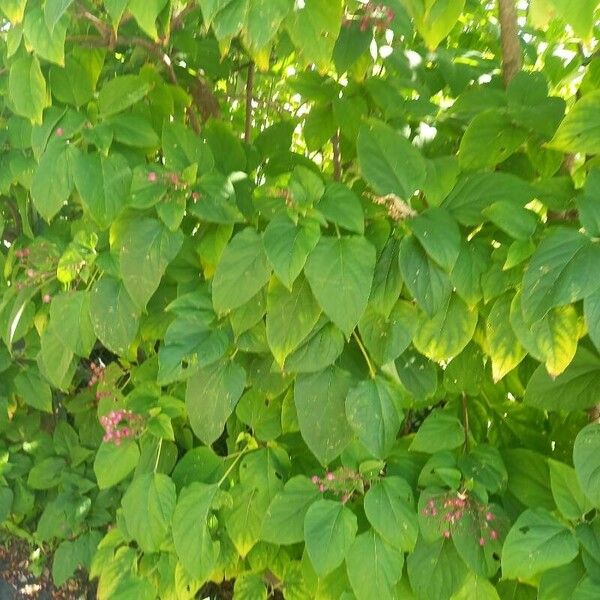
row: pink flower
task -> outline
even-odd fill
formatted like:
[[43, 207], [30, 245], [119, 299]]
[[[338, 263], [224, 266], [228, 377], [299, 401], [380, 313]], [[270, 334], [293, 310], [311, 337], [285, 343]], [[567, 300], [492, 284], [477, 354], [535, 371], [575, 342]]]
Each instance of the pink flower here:
[[490, 522], [494, 520], [495, 518], [495, 517], [491, 512], [487, 512], [486, 515], [486, 521]]
[[320, 482], [319, 477], [317, 475], [313, 475], [311, 479], [312, 483], [316, 485]]
[[494, 530], [493, 529], [490, 533], [490, 537], [493, 541], [494, 540], [498, 539], [498, 532]]
[[48, 304], [51, 302], [51, 297], [49, 294], [45, 294], [42, 298], [43, 303]]
[[449, 539], [451, 534], [449, 530], [445, 530], [442, 535], [443, 535], [444, 538]]
[[333, 481], [335, 478], [334, 474], [332, 472], [328, 472], [326, 476], [326, 479], [329, 481]]
[[479, 542], [479, 544], [482, 548], [485, 544], [485, 541], [483, 537], [480, 537]]
[[319, 492], [323, 493], [325, 490], [325, 486], [322, 484], [320, 484], [319, 487]]
[[149, 182], [156, 182], [157, 180], [157, 174], [154, 172], [152, 171], [148, 173], [147, 178]]
[[55, 134], [57, 137], [61, 137], [64, 135], [64, 131], [63, 128], [59, 127], [55, 129]]

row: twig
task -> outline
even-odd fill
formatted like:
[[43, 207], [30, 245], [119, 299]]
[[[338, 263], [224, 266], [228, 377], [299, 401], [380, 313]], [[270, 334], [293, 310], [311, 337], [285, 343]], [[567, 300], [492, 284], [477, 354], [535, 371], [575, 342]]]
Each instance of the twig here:
[[465, 453], [470, 453], [469, 430], [469, 425], [468, 406], [466, 394], [462, 393], [461, 397], [463, 420], [463, 425], [465, 434], [464, 447]]
[[255, 70], [255, 66], [254, 62], [251, 62], [248, 67], [246, 87], [246, 99], [245, 122], [245, 128], [244, 139], [247, 144], [251, 143], [252, 123], [252, 108], [253, 94]]
[[341, 181], [342, 175], [341, 161], [340, 152], [340, 144], [339, 129], [331, 139], [333, 152], [333, 170], [334, 168], [333, 176], [335, 181]]
[[355, 331], [353, 331], [352, 335], [357, 343], [360, 350], [364, 357], [368, 367], [369, 373], [371, 378], [375, 378], [376, 374], [376, 371], [372, 364], [365, 347], [359, 337]]
[[518, 24], [515, 0], [498, 0], [499, 15], [502, 49], [503, 80], [506, 87], [509, 84], [515, 75], [520, 71], [522, 64], [522, 59], [520, 41], [518, 33]]

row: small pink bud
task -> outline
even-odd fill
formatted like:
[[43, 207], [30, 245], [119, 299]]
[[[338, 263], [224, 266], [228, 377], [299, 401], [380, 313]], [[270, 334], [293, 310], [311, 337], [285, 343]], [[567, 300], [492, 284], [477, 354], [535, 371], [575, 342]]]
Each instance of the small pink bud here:
[[479, 544], [482, 548], [485, 544], [485, 541], [483, 537], [482, 537], [480, 538], [479, 539]]
[[486, 521], [490, 522], [494, 520], [495, 518], [495, 517], [491, 512], [487, 512], [486, 515]]
[[149, 182], [156, 182], [157, 180], [157, 174], [154, 172], [152, 171], [148, 173], [147, 178]]
[[49, 294], [45, 294], [42, 299], [43, 303], [48, 304], [51, 302], [51, 297]]
[[312, 483], [316, 485], [319, 483], [319, 477], [317, 475], [313, 475], [311, 479]]
[[35, 275], [35, 271], [32, 269], [28, 269], [27, 271], [27, 275], [29, 278], [33, 278]]
[[55, 129], [55, 134], [57, 137], [61, 137], [64, 135], [64, 131], [63, 128], [59, 127]]
[[328, 472], [326, 476], [327, 480], [329, 481], [333, 481], [335, 478], [334, 473], [330, 472]]
[[322, 484], [320, 484], [319, 486], [319, 490], [322, 494], [325, 490], [325, 486]]
[[498, 537], [498, 532], [494, 530], [493, 529], [490, 533], [490, 537], [492, 540], [496, 540]]
[[449, 530], [445, 530], [444, 532], [443, 530], [443, 537], [447, 539], [449, 539], [451, 534]]

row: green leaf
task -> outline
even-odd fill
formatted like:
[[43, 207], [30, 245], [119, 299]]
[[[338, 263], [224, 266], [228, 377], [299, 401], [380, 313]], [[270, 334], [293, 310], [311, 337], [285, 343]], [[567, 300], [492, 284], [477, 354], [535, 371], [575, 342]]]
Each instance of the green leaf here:
[[597, 404], [596, 386], [600, 385], [600, 361], [597, 356], [584, 349], [580, 348], [568, 368], [556, 378], [552, 378], [547, 372], [545, 366], [540, 366], [531, 377], [525, 390], [524, 401], [528, 405], [547, 410], [564, 410], [575, 411], [589, 408]]
[[218, 559], [220, 548], [220, 542], [213, 541], [208, 526], [208, 520], [212, 504], [218, 489], [218, 485], [208, 485], [200, 483], [192, 483], [181, 492], [176, 505], [172, 521], [173, 539], [178, 559], [189, 576], [201, 581], [207, 578], [214, 568]]
[[467, 567], [455, 550], [451, 540], [441, 540], [428, 544], [420, 537], [414, 552], [408, 555], [407, 562], [409, 580], [412, 588], [419, 599], [449, 600], [451, 596], [461, 588], [468, 572]]
[[493, 305], [486, 322], [487, 351], [492, 359], [492, 373], [494, 382], [498, 382], [518, 365], [525, 358], [526, 353], [512, 327], [507, 325], [509, 321], [512, 301], [509, 296], [505, 295], [497, 299]]
[[96, 531], [91, 531], [80, 535], [75, 541], [63, 541], [55, 550], [52, 567], [52, 575], [55, 586], [61, 586], [75, 574], [76, 569], [80, 566], [89, 570], [94, 555], [101, 539], [100, 533]]
[[183, 243], [183, 235], [181, 231], [172, 232], [159, 221], [151, 218], [143, 218], [127, 222], [120, 241], [120, 270], [124, 285], [131, 298], [140, 310], [144, 309], [148, 301], [158, 289], [160, 282], [169, 263], [176, 257]]
[[303, 209], [307, 208], [317, 202], [323, 195], [325, 188], [321, 176], [315, 173], [312, 169], [299, 165], [294, 168], [288, 184], [288, 190], [292, 201], [297, 205]]
[[482, 214], [503, 231], [512, 237], [518, 240], [529, 240], [536, 230], [538, 222], [537, 216], [531, 211], [512, 201], [498, 201], [483, 210]]
[[470, 123], [465, 132], [459, 148], [459, 158], [461, 167], [464, 171], [491, 168], [504, 161], [515, 152], [526, 141], [527, 131], [515, 125], [507, 114], [497, 109], [491, 109], [477, 115]]
[[294, 282], [304, 267], [308, 256], [318, 243], [320, 236], [320, 227], [315, 221], [306, 220], [302, 225], [295, 225], [286, 214], [280, 214], [271, 220], [263, 234], [263, 245], [268, 260], [280, 281], [291, 291]]
[[274, 544], [296, 544], [304, 541], [304, 518], [309, 507], [321, 496], [315, 484], [306, 477], [299, 475], [289, 480], [282, 491], [273, 499], [264, 517], [261, 530], [261, 539]]
[[582, 299], [596, 291], [600, 285], [599, 282], [588, 276], [600, 259], [600, 247], [584, 235], [575, 230], [562, 228], [555, 231], [543, 240], [532, 257], [523, 278], [522, 305], [524, 318], [530, 323], [540, 319], [553, 307], [572, 303]]
[[567, 465], [552, 459], [548, 459], [552, 493], [557, 506], [564, 517], [569, 520], [574, 521], [581, 520], [585, 514], [591, 510], [592, 506], [586, 498], [579, 484], [575, 470], [571, 467]]
[[423, 38], [426, 44], [430, 50], [434, 50], [455, 26], [463, 10], [465, 4], [465, 0], [408, 0], [405, 5], [414, 20], [418, 31]]
[[234, 590], [235, 598], [241, 600], [267, 600], [268, 596], [267, 588], [264, 579], [261, 575], [249, 572], [243, 572], [235, 579]]
[[538, 351], [544, 359], [546, 368], [551, 377], [555, 377], [563, 373], [573, 359], [576, 353], [579, 334], [579, 320], [577, 312], [573, 306], [568, 305], [551, 309], [544, 318], [532, 325], [531, 330], [535, 340]]
[[54, 28], [58, 23], [71, 5], [74, 0], [52, 0], [45, 3], [44, 8], [44, 18], [49, 31], [52, 32]]
[[37, 57], [29, 55], [13, 62], [10, 68], [8, 87], [9, 97], [16, 113], [31, 120], [32, 123], [42, 124], [43, 109], [48, 105], [46, 85]]
[[246, 26], [244, 32], [244, 39], [251, 53], [258, 53], [269, 45], [272, 41], [280, 27], [281, 23], [294, 7], [293, 0], [256, 0], [249, 3], [248, 10], [246, 17]]
[[418, 315], [414, 305], [399, 299], [387, 318], [369, 305], [359, 323], [359, 329], [361, 337], [369, 353], [378, 365], [384, 365], [394, 360], [408, 348], [413, 337], [418, 319]]
[[394, 395], [399, 395], [386, 381], [378, 377], [362, 382], [348, 392], [345, 403], [347, 420], [356, 435], [373, 456], [384, 459], [388, 456], [395, 442], [403, 418], [403, 414]]
[[350, 547], [346, 559], [347, 573], [353, 590], [358, 600], [369, 600], [376, 598], [392, 600], [397, 597], [394, 590], [396, 583], [401, 579], [404, 560], [402, 552], [387, 543], [374, 530], [369, 530], [356, 538]]
[[600, 471], [598, 457], [598, 451], [600, 447], [600, 424], [594, 423], [583, 428], [578, 434], [575, 440], [573, 451], [573, 461], [577, 478], [585, 495], [590, 499], [595, 507], [600, 506]]
[[120, 213], [127, 203], [132, 180], [132, 173], [126, 160], [122, 155], [115, 153], [106, 158], [97, 154], [91, 154], [77, 153], [72, 165], [72, 170], [74, 182], [84, 205], [96, 223], [103, 229], [107, 229]]
[[597, 349], [600, 349], [600, 291], [596, 291], [584, 299], [583, 308], [584, 315], [589, 337]]
[[49, 222], [61, 209], [70, 196], [74, 186], [72, 174], [72, 167], [74, 156], [72, 148], [60, 139], [50, 143], [41, 158], [34, 175], [31, 186], [31, 194], [35, 207], [45, 220]]
[[287, 359], [285, 365], [286, 371], [293, 373], [307, 373], [320, 371], [332, 364], [340, 355], [344, 348], [345, 342], [343, 333], [332, 323], [322, 316], [309, 336]]
[[399, 242], [395, 237], [391, 237], [385, 245], [379, 256], [375, 269], [369, 304], [372, 309], [383, 316], [388, 316], [397, 304], [403, 285], [398, 258], [399, 246]]
[[315, 0], [305, 0], [304, 4], [295, 8], [287, 20], [287, 29], [292, 40], [302, 57], [305, 63], [315, 63], [319, 70], [325, 70], [329, 65], [336, 40], [340, 30], [343, 11], [341, 0], [332, 0], [326, 3]]
[[94, 469], [100, 490], [112, 487], [121, 481], [131, 473], [138, 463], [140, 456], [139, 449], [137, 443], [132, 440], [125, 440], [119, 445], [109, 442], [102, 443], [99, 448], [94, 461]]
[[275, 277], [271, 280], [267, 297], [266, 333], [269, 346], [278, 364], [283, 367], [286, 359], [309, 335], [318, 321], [321, 314], [321, 310], [315, 299], [305, 278], [301, 277], [294, 284], [290, 292]]
[[434, 411], [425, 419], [419, 428], [409, 448], [411, 451], [432, 454], [442, 450], [451, 450], [465, 443], [465, 432], [462, 424], [458, 418], [446, 412]]
[[424, 316], [418, 326], [413, 341], [416, 348], [423, 354], [432, 360], [439, 362], [446, 361], [459, 354], [466, 346], [472, 338], [477, 324], [478, 317], [476, 309], [470, 308], [456, 295], [452, 295], [446, 307], [430, 318]]
[[305, 269], [305, 273], [314, 295], [326, 315], [349, 337], [366, 309], [372, 283], [375, 265], [375, 249], [364, 237], [327, 238], [323, 237], [308, 258]]
[[123, 284], [123, 283], [111, 277], [104, 276], [92, 287], [90, 302], [90, 314], [95, 334], [107, 348], [119, 355], [126, 355], [130, 346], [137, 334], [139, 323], [139, 311]]
[[294, 390], [294, 398], [301, 434], [306, 444], [322, 464], [328, 464], [338, 456], [350, 442], [352, 438], [352, 431], [347, 421], [345, 409], [345, 400], [352, 383], [352, 378], [348, 373], [337, 367], [330, 367], [318, 373], [307, 375], [301, 375], [296, 378]]
[[436, 391], [438, 384], [437, 368], [435, 364], [417, 352], [409, 350], [399, 357], [395, 362], [396, 367], [399, 379], [402, 385], [413, 398], [417, 401], [423, 401], [431, 397]]
[[584, 568], [580, 561], [575, 561], [560, 568], [550, 570], [543, 573], [540, 579], [537, 598], [540, 600], [572, 600], [573, 591], [585, 574]]
[[596, 154], [600, 152], [600, 117], [598, 116], [600, 107], [600, 91], [592, 91], [576, 102], [560, 125], [553, 138], [549, 143], [549, 147], [565, 152], [580, 152], [586, 154]]
[[10, 515], [13, 502], [14, 494], [12, 490], [8, 487], [0, 487], [0, 524], [2, 524], [8, 519]]
[[25, 403], [38, 410], [50, 413], [52, 412], [52, 391], [49, 385], [40, 378], [32, 368], [19, 373], [15, 376], [13, 381], [17, 394], [21, 396]]
[[501, 600], [495, 587], [486, 578], [476, 574], [473, 572], [469, 572], [462, 586], [451, 598], [451, 600]]
[[405, 552], [412, 552], [415, 547], [419, 531], [412, 490], [405, 480], [392, 476], [386, 476], [370, 488], [364, 498], [364, 509], [368, 520], [376, 532], [391, 545]]
[[22, 22], [27, 2], [24, 0], [2, 0], [0, 3], [0, 9], [2, 12], [13, 25], [17, 25]]
[[426, 173], [425, 162], [420, 153], [406, 138], [384, 123], [377, 121], [373, 121], [368, 125], [362, 125], [357, 142], [357, 148], [359, 163], [364, 178], [377, 194], [384, 195], [393, 194], [406, 201], [425, 183]]
[[158, 33], [156, 27], [156, 19], [166, 5], [169, 0], [129, 0], [128, 8], [141, 29], [150, 37], [158, 42]]
[[330, 222], [335, 224], [353, 233], [361, 235], [364, 233], [364, 218], [363, 209], [360, 201], [354, 192], [344, 185], [337, 182], [333, 182], [328, 185], [322, 198], [316, 206], [317, 210]]
[[312, 504], [306, 514], [304, 522], [304, 537], [309, 558], [316, 573], [320, 576], [324, 576], [335, 570], [343, 561], [356, 536], [357, 528], [356, 516], [343, 503], [322, 499]]
[[263, 246], [262, 240], [253, 228], [246, 228], [235, 236], [229, 243], [223, 253], [214, 275], [212, 288], [214, 309], [220, 313], [226, 312], [243, 305], [260, 291], [268, 282], [271, 274], [271, 270]]
[[50, 309], [50, 320], [48, 326], [60, 337], [63, 344], [73, 353], [86, 358], [90, 353], [96, 340], [90, 317], [90, 293], [83, 291], [74, 291], [68, 293], [60, 294], [54, 297]]
[[459, 255], [461, 244], [461, 235], [455, 220], [449, 214], [445, 209], [433, 207], [427, 210], [408, 222], [409, 228], [431, 258], [448, 273], [452, 270]]
[[530, 509], [521, 514], [507, 535], [502, 552], [502, 573], [504, 578], [512, 579], [519, 578], [528, 579], [539, 573], [571, 562], [577, 554], [579, 549], [577, 541], [572, 531], [564, 525], [549, 512], [544, 509], [539, 508], [534, 510]]
[[482, 211], [496, 202], [508, 199], [523, 206], [533, 199], [535, 194], [533, 188], [526, 182], [511, 174], [499, 172], [479, 173], [466, 176], [460, 179], [450, 194], [442, 203], [442, 207], [446, 208], [459, 223], [468, 226], [474, 226], [480, 224], [483, 220]]
[[430, 315], [437, 313], [447, 305], [452, 291], [452, 287], [448, 275], [436, 264], [429, 258], [414, 236], [406, 236], [400, 244], [399, 261], [400, 271], [408, 289], [419, 306]]
[[170, 526], [176, 502], [176, 492], [175, 485], [167, 475], [160, 473], [146, 473], [135, 478], [129, 486], [122, 499], [123, 514], [128, 532], [143, 551], [148, 553], [160, 551], [161, 544], [165, 541]]
[[138, 102], [146, 96], [150, 90], [150, 84], [140, 76], [134, 75], [123, 75], [118, 76], [104, 84], [99, 94], [98, 101], [100, 113], [104, 116], [109, 116], [123, 111], [134, 104]]
[[222, 433], [227, 420], [233, 412], [243, 392], [246, 382], [246, 374], [243, 368], [236, 363], [229, 360], [222, 361], [200, 369], [188, 380], [186, 392], [186, 404], [189, 420], [193, 431], [205, 444], [210, 445], [219, 438]]
[[36, 55], [50, 62], [60, 65], [64, 65], [64, 49], [67, 26], [67, 21], [63, 20], [59, 20], [52, 29], [47, 25], [43, 10], [40, 8], [34, 8], [25, 15], [23, 26], [24, 36]]

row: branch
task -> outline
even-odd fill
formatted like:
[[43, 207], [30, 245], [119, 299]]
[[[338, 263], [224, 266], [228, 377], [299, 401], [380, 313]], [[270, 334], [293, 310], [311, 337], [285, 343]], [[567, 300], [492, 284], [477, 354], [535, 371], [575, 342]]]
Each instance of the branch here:
[[247, 144], [251, 143], [252, 123], [252, 108], [253, 94], [255, 70], [255, 66], [254, 62], [251, 62], [248, 67], [246, 87], [246, 100], [245, 123], [245, 128], [244, 139]]
[[518, 33], [518, 27], [517, 14], [515, 0], [498, 0], [499, 15], [502, 50], [502, 56], [503, 76], [505, 87], [509, 84], [513, 78], [520, 70], [522, 66], [522, 61], [520, 39]]

